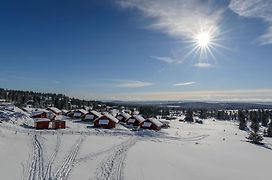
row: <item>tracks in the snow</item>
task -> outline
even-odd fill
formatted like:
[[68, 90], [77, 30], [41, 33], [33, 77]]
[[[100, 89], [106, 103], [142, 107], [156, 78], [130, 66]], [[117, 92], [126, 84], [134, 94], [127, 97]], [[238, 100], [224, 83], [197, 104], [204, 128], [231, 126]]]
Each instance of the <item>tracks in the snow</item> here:
[[24, 175], [23, 179], [28, 180], [62, 180], [67, 179], [81, 145], [84, 139], [82, 136], [78, 139], [69, 152], [61, 165], [58, 169], [56, 173], [53, 172], [52, 167], [58, 153], [60, 146], [61, 142], [59, 133], [57, 136], [57, 140], [54, 151], [53, 152], [48, 161], [45, 170], [44, 155], [44, 149], [39, 139], [39, 135], [35, 134], [32, 139], [32, 156], [29, 165], [27, 175]]
[[128, 151], [136, 142], [136, 137], [131, 137], [129, 140], [124, 142], [112, 149], [112, 153], [102, 162], [99, 169], [98, 170], [96, 178], [98, 180], [121, 180], [123, 179], [122, 175], [123, 175], [122, 171], [123, 169], [124, 161], [126, 157]]
[[60, 136], [61, 135], [57, 134], [57, 140], [55, 148], [51, 156], [51, 157], [48, 162], [44, 177], [46, 179], [53, 179], [53, 177], [52, 166], [55, 160], [59, 150], [61, 141], [60, 140]]
[[29, 174], [27, 179], [30, 180], [43, 180], [44, 174], [44, 169], [43, 152], [43, 148], [39, 140], [37, 135], [34, 135], [32, 141], [33, 150], [32, 159], [29, 170]]
[[82, 138], [79, 138], [73, 148], [70, 152], [66, 157], [62, 164], [57, 171], [57, 172], [54, 179], [58, 180], [62, 180], [67, 179], [68, 176], [75, 161], [75, 159], [77, 155], [81, 145], [84, 139], [84, 137], [80, 137]]

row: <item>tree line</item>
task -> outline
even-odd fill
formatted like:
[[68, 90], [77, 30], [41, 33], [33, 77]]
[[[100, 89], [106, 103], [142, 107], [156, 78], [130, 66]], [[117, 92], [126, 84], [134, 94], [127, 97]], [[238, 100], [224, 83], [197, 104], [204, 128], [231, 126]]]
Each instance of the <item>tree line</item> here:
[[0, 99], [2, 99], [8, 102], [13, 102], [16, 106], [21, 107], [28, 105], [32, 105], [33, 107], [40, 108], [44, 108], [52, 106], [56, 107], [60, 109], [66, 109], [68, 110], [78, 108], [93, 107], [97, 107], [97, 106], [102, 103], [98, 101], [90, 101], [82, 100], [75, 98], [71, 98], [67, 96], [62, 94], [50, 93], [43, 93], [31, 91], [12, 90], [0, 88]]

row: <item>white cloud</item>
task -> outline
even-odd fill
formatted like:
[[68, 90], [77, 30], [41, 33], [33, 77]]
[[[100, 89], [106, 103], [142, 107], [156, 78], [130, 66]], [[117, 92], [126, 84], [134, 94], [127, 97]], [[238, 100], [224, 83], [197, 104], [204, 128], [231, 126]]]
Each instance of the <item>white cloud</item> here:
[[153, 83], [140, 81], [128, 80], [118, 80], [117, 85], [116, 83], [116, 87], [129, 88], [139, 88], [153, 85]]
[[151, 58], [155, 59], [155, 60], [170, 64], [180, 64], [183, 62], [181, 60], [177, 60], [173, 58], [169, 57], [165, 57], [151, 56]]
[[186, 82], [174, 84], [174, 86], [186, 86], [191, 85], [197, 83], [192, 81], [190, 82]]
[[121, 7], [126, 8], [135, 8], [141, 11], [144, 15], [152, 20], [150, 27], [154, 29], [159, 30], [175, 38], [182, 39], [191, 39], [201, 30], [212, 30], [217, 33], [218, 29], [218, 24], [221, 19], [223, 11], [224, 12], [222, 8], [215, 7], [215, 1], [211, 1], [205, 2], [202, 0], [119, 0]]
[[207, 68], [212, 67], [212, 65], [208, 63], [196, 63], [198, 64], [194, 64], [193, 66], [201, 68]]
[[272, 43], [272, 1], [270, 0], [231, 0], [230, 5], [229, 3], [229, 8], [236, 13], [241, 16], [249, 18], [259, 18], [268, 23], [269, 27], [265, 33], [266, 34], [264, 34], [258, 38], [258, 41], [263, 45]]

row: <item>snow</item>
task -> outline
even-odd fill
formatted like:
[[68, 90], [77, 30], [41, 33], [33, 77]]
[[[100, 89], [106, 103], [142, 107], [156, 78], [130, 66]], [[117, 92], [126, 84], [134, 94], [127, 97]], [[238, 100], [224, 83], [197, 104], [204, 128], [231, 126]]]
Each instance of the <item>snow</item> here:
[[146, 179], [163, 180], [167, 179], [176, 180], [184, 179], [191, 180], [210, 180], [214, 179], [227, 180], [242, 180], [269, 179], [271, 174], [272, 150], [272, 138], [263, 138], [267, 146], [259, 146], [246, 142], [247, 132], [239, 130], [237, 122], [229, 121], [213, 121], [212, 119], [204, 120], [204, 124], [199, 124], [179, 122], [178, 119], [170, 121], [170, 128], [159, 131], [146, 130], [132, 131], [119, 124], [115, 129], [95, 129], [88, 123], [76, 120], [70, 120], [65, 116], [60, 116], [60, 119], [66, 120], [68, 129], [38, 131], [28, 127], [33, 126], [33, 119], [22, 113], [17, 108], [16, 112], [3, 111], [6, 121], [0, 124], [0, 175], [1, 179], [63, 179], [75, 180], [80, 179], [86, 180], [91, 179], [104, 180], [102, 179], [119, 180], [141, 180]]

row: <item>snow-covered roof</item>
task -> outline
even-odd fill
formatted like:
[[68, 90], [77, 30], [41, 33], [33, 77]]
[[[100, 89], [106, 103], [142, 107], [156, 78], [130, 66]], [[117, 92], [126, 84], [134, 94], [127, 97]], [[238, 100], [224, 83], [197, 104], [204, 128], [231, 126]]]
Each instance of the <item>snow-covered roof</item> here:
[[30, 114], [30, 116], [35, 116], [43, 113], [47, 113], [50, 112], [44, 109], [40, 109], [40, 110], [35, 111]]
[[28, 107], [23, 107], [22, 109], [27, 112], [30, 113], [36, 110], [34, 109], [36, 108]]
[[66, 114], [67, 113], [70, 111], [63, 109], [62, 112]]
[[165, 119], [156, 119], [158, 120], [163, 124], [167, 124], [167, 125], [171, 123], [167, 120]]
[[140, 123], [145, 121], [145, 119], [140, 115], [133, 115], [133, 118], [140, 122]]
[[131, 115], [127, 113], [124, 112], [120, 114], [122, 115], [122, 116], [127, 119], [131, 117]]
[[37, 122], [50, 122], [51, 120], [47, 118], [35, 118], [34, 121]]
[[154, 118], [150, 118], [147, 120], [154, 124], [158, 127], [161, 127], [163, 125], [158, 119]]
[[55, 113], [61, 113], [62, 111], [55, 107], [49, 107], [46, 109], [48, 109], [54, 112]]
[[98, 117], [100, 117], [103, 115], [101, 113], [94, 110], [93, 110], [89, 112]]
[[104, 113], [103, 116], [100, 117], [95, 120], [96, 121], [100, 119], [101, 119], [101, 117], [105, 116], [109, 119], [110, 119], [116, 123], [120, 122], [119, 121], [118, 119], [114, 117], [110, 114], [108, 113]]
[[78, 111], [82, 113], [83, 114], [87, 114], [88, 112], [86, 110], [82, 109], [78, 109], [74, 111], [74, 112]]

